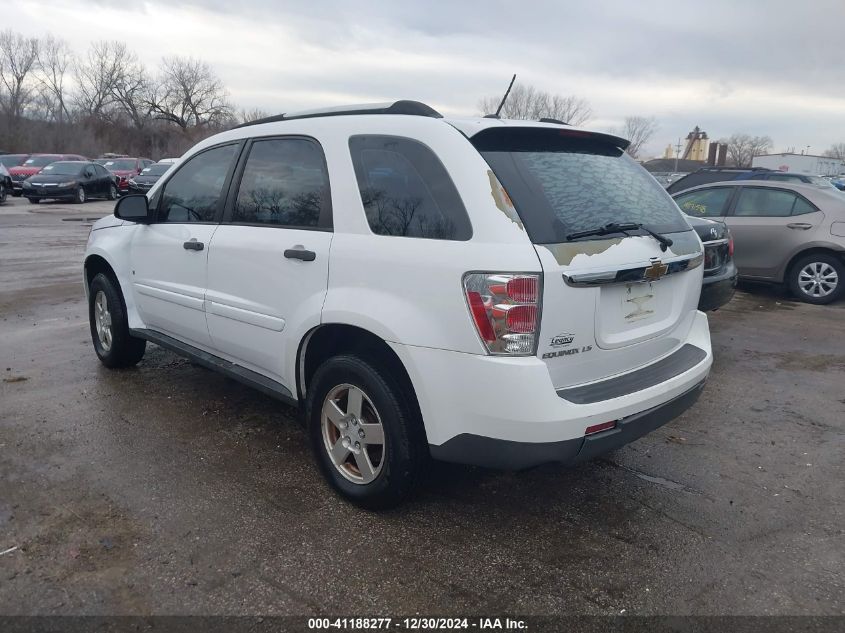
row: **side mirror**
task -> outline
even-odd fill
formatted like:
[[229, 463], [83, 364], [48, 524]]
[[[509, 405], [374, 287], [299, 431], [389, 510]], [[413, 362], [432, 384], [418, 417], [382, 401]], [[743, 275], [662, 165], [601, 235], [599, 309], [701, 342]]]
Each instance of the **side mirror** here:
[[115, 206], [114, 214], [117, 218], [138, 223], [148, 223], [151, 221], [150, 212], [146, 195], [142, 194], [125, 195], [119, 199]]

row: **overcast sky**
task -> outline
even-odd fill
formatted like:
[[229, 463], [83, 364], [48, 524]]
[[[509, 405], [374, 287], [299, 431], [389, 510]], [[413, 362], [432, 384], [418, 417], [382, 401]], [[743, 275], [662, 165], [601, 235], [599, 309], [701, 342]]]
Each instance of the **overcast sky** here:
[[36, 37], [50, 32], [66, 39], [77, 52], [84, 52], [93, 39], [115, 39], [127, 42], [149, 66], [155, 66], [163, 55], [189, 55], [208, 61], [224, 81], [235, 105], [276, 113], [320, 106], [404, 99], [422, 100], [448, 115], [475, 115], [480, 97], [503, 92], [512, 73], [540, 89], [587, 98], [595, 112], [587, 127], [611, 129], [629, 115], [655, 116], [661, 125], [647, 152], [657, 154], [699, 124], [713, 139], [739, 132], [771, 135], [777, 150], [810, 148], [816, 154], [845, 137], [845, 0], [674, 0], [595, 0], [574, 2], [395, 0], [391, 1], [291, 0], [124, 1], [88, 0], [3, 0], [4, 25]]

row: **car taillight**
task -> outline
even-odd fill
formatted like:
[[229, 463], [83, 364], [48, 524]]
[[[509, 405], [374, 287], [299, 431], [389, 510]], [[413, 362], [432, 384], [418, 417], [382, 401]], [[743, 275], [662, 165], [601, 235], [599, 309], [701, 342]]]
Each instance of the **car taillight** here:
[[732, 258], [734, 254], [734, 241], [732, 235], [729, 235], [728, 242], [728, 254], [729, 258]]
[[590, 435], [612, 429], [616, 427], [617, 422], [615, 421], [606, 422], [594, 425], [587, 427], [585, 431], [585, 435]]
[[505, 355], [533, 355], [536, 351], [536, 346], [541, 304], [540, 274], [480, 273], [469, 273], [464, 276], [463, 283], [468, 307], [479, 336], [490, 354]]

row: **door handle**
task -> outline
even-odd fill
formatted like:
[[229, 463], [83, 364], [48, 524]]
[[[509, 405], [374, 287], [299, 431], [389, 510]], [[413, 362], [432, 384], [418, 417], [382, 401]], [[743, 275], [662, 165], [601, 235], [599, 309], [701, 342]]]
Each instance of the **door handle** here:
[[202, 251], [204, 248], [204, 242], [199, 242], [194, 238], [191, 240], [183, 243], [183, 248], [187, 250]]
[[786, 226], [791, 229], [796, 229], [807, 230], [813, 227], [812, 226], [812, 225], [808, 223], [790, 223], [786, 225]]
[[286, 249], [284, 252], [284, 257], [291, 259], [298, 259], [304, 261], [314, 261], [316, 258], [316, 253], [313, 251], [300, 248], [295, 249]]

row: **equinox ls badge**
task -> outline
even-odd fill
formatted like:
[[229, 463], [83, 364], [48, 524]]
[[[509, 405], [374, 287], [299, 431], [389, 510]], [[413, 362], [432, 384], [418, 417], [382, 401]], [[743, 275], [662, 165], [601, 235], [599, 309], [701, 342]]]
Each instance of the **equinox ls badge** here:
[[649, 281], [655, 281], [663, 277], [668, 271], [668, 265], [663, 263], [661, 260], [655, 258], [651, 260], [651, 265], [643, 271], [643, 279]]

